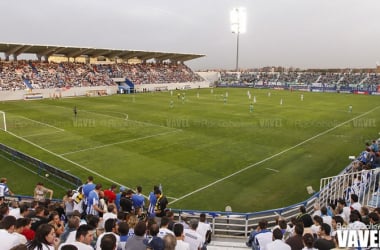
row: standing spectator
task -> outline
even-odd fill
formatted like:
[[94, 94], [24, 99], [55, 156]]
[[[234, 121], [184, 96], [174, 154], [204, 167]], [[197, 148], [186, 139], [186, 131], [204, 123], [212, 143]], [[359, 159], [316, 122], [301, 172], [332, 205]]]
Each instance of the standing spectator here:
[[74, 192], [71, 189], [67, 191], [65, 196], [64, 196], [62, 201], [63, 203], [64, 211], [67, 218], [71, 217], [73, 213], [74, 209], [74, 202], [72, 197]]
[[203, 213], [201, 213], [200, 216], [199, 223], [196, 231], [202, 236], [202, 239], [204, 244], [204, 248], [206, 248], [206, 246], [211, 240], [211, 236], [212, 230], [210, 224], [206, 223], [206, 215]]
[[304, 227], [311, 227], [309, 226], [313, 225], [313, 221], [311, 216], [306, 212], [306, 208], [303, 206], [300, 207], [300, 212], [298, 216], [297, 215], [297, 220], [301, 222], [303, 222]]
[[103, 211], [99, 206], [99, 193], [101, 190], [102, 186], [101, 184], [97, 184], [94, 190], [90, 191], [89, 195], [87, 199], [87, 208], [86, 213], [98, 216], [100, 215], [98, 214], [103, 212]]
[[154, 211], [157, 218], [157, 223], [160, 223], [161, 218], [164, 216], [165, 216], [166, 211], [165, 211], [167, 207], [168, 203], [167, 197], [162, 194], [161, 190], [157, 189], [155, 192], [156, 200], [157, 198], [155, 209]]
[[141, 186], [137, 186], [136, 191], [138, 192], [132, 195], [133, 206], [136, 211], [137, 208], [141, 208], [143, 209], [145, 205], [145, 199], [142, 193], [142, 188]]
[[53, 196], [53, 190], [46, 188], [43, 183], [39, 182], [38, 182], [34, 190], [34, 200], [40, 202], [45, 202], [46, 200], [46, 195], [49, 194], [49, 200], [51, 200]]
[[82, 216], [84, 213], [84, 209], [83, 211], [85, 196], [84, 198], [84, 194], [82, 192], [83, 186], [82, 186], [77, 190], [73, 191], [72, 199], [73, 201], [73, 211], [78, 211]]
[[93, 182], [94, 179], [93, 176], [88, 176], [86, 183], [86, 184], [83, 185], [82, 191], [84, 195], [85, 200], [84, 201], [84, 205], [86, 211], [87, 209], [88, 203], [88, 199], [90, 192], [94, 190], [96, 186]]
[[107, 207], [107, 212], [103, 214], [102, 227], [104, 227], [105, 221], [107, 221], [109, 219], [117, 219], [117, 216], [116, 211], [117, 213], [116, 206], [113, 204], [109, 204]]
[[116, 197], [116, 192], [115, 194], [116, 186], [115, 184], [112, 184], [110, 188], [111, 189], [104, 190], [104, 197], [108, 204], [113, 203], [115, 203]]
[[189, 243], [185, 242], [184, 239], [184, 228], [182, 224], [178, 223], [177, 223], [173, 225], [173, 229], [177, 242], [177, 244], [175, 250], [190, 250], [190, 246]]
[[196, 219], [191, 219], [189, 225], [190, 223], [190, 229], [185, 229], [184, 232], [185, 237], [184, 240], [185, 242], [189, 243], [190, 249], [191, 250], [199, 250], [202, 248], [203, 244], [202, 236], [197, 233], [196, 230], [198, 226], [198, 220]]
[[8, 195], [13, 195], [13, 194], [9, 188], [8, 187], [7, 182], [7, 178], [2, 177], [0, 180], [0, 205], [4, 199], [5, 196]]
[[18, 236], [14, 234], [16, 223], [16, 218], [13, 216], [6, 216], [0, 223], [0, 235], [1, 249], [9, 249], [19, 244], [20, 244]]
[[149, 218], [154, 218], [155, 216], [155, 212], [154, 212], [156, 204], [157, 199], [155, 195], [155, 191], [158, 190], [159, 190], [159, 188], [158, 186], [154, 186], [152, 192], [150, 192], [149, 197], [148, 215]]
[[117, 211], [120, 211], [120, 200], [122, 193], [123, 192], [127, 189], [123, 186], [121, 186], [119, 190], [119, 193], [116, 194], [115, 202], [117, 209]]
[[27, 243], [28, 250], [54, 250], [59, 244], [59, 240], [55, 235], [55, 231], [52, 225], [48, 224], [43, 224], [39, 226], [35, 236], [34, 240], [31, 241]]
[[131, 212], [132, 214], [133, 207], [133, 203], [131, 198], [133, 193], [134, 192], [130, 189], [125, 192], [122, 192], [120, 200], [120, 208], [122, 212], [130, 214]]

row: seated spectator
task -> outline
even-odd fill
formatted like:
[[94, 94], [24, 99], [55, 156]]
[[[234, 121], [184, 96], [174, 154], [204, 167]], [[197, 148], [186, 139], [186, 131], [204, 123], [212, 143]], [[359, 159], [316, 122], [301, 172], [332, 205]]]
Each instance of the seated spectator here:
[[105, 232], [98, 237], [96, 244], [96, 250], [101, 250], [100, 244], [102, 239], [105, 235], [110, 234], [114, 235], [116, 237], [117, 245], [118, 247], [120, 244], [120, 236], [116, 233], [118, 233], [118, 228], [117, 219], [107, 219], [109, 220], [105, 221], [105, 227], [104, 225]]
[[373, 212], [370, 212], [368, 216], [370, 224], [370, 229], [380, 230], [378, 229], [380, 229], [380, 225], [379, 216], [377, 213]]
[[331, 249], [336, 247], [336, 245], [334, 239], [330, 236], [331, 230], [330, 226], [328, 224], [324, 223], [323, 223], [320, 228], [320, 230], [318, 235], [318, 239], [315, 241], [314, 246], [315, 248], [323, 250], [326, 249], [326, 250]]
[[129, 229], [128, 223], [124, 221], [120, 222], [119, 221], [119, 225], [118, 232], [120, 236], [120, 243], [121, 249], [125, 249], [125, 245], [128, 239], [128, 235]]
[[261, 248], [261, 249], [272, 250], [291, 250], [291, 247], [287, 244], [282, 241], [283, 235], [281, 231], [281, 229], [277, 228], [273, 230], [273, 241], [267, 244], [265, 248]]
[[64, 231], [64, 222], [60, 220], [60, 216], [59, 216], [58, 212], [54, 211], [52, 212], [51, 212], [48, 219], [49, 221], [48, 223], [52, 225], [54, 227], [56, 236], [59, 237]]
[[271, 231], [267, 229], [267, 221], [263, 220], [261, 221], [260, 221], [257, 228], [253, 231], [252, 231], [246, 244], [248, 247], [252, 247], [253, 250], [256, 250], [261, 248], [265, 248], [266, 244], [272, 241], [272, 233]]
[[16, 218], [13, 216], [6, 216], [0, 223], [0, 236], [1, 248], [4, 249], [9, 249], [20, 244], [20, 241], [18, 236], [14, 234], [16, 223]]
[[359, 211], [355, 210], [353, 210], [350, 215], [349, 218], [350, 218], [349, 220], [348, 229], [352, 229], [356, 230], [363, 229], [367, 229], [367, 226], [362, 222], [361, 221], [360, 215]]
[[158, 225], [156, 224], [152, 224], [149, 230], [149, 234], [148, 238], [143, 241], [146, 246], [150, 249], [159, 250], [164, 250], [164, 242], [162, 238], [160, 237], [158, 237], [159, 229]]
[[164, 246], [165, 246], [164, 250], [175, 250], [176, 248], [176, 244], [177, 244], [175, 236], [170, 234], [166, 234], [168, 235], [165, 235], [163, 239], [164, 241]]
[[54, 249], [58, 248], [59, 243], [59, 239], [55, 237], [55, 231], [53, 226], [45, 223], [45, 224], [40, 225], [36, 231], [35, 239], [27, 243], [28, 250], [29, 249]]
[[134, 235], [128, 239], [125, 246], [125, 250], [146, 250], [146, 247], [143, 241], [145, 239], [144, 235], [146, 231], [146, 223], [141, 221], [137, 223], [134, 229]]
[[77, 216], [71, 216], [73, 217], [69, 218], [68, 222], [64, 230], [60, 237], [61, 243], [71, 243], [75, 241], [76, 237], [76, 232], [80, 225], [80, 218]]
[[17, 235], [20, 244], [26, 244], [27, 242], [27, 238], [22, 233], [25, 227], [27, 219], [25, 218], [21, 218], [17, 219], [14, 232], [14, 233], [12, 234]]
[[46, 216], [47, 216], [48, 212], [47, 209], [41, 206], [37, 206], [35, 210], [35, 214], [31, 219], [32, 224], [31, 225], [31, 229], [36, 232], [37, 229], [40, 225], [45, 224], [49, 222]]
[[75, 236], [75, 241], [68, 243], [64, 243], [60, 245], [59, 250], [63, 250], [65, 246], [72, 245], [76, 247], [81, 250], [93, 250], [93, 248], [91, 245], [92, 239], [93, 241], [94, 232], [94, 228], [88, 225], [80, 225], [76, 231]]
[[117, 240], [115, 236], [116, 235], [110, 234], [106, 234], [102, 239], [100, 245], [101, 250], [116, 250], [117, 248]]
[[304, 247], [302, 238], [304, 231], [304, 226], [302, 222], [298, 222], [294, 227], [294, 235], [289, 238], [286, 240], [286, 244], [290, 245], [291, 249], [301, 249]]
[[164, 216], [161, 220], [161, 224], [159, 229], [158, 236], [159, 237], [162, 239], [165, 235], [170, 234], [174, 235], [174, 234], [170, 229], [169, 231], [168, 226], [170, 221], [168, 217]]
[[301, 249], [303, 250], [318, 250], [312, 246], [314, 246], [314, 236], [312, 234], [308, 233], [307, 233], [305, 234], [304, 234], [302, 238], [303, 240], [304, 245], [305, 247]]

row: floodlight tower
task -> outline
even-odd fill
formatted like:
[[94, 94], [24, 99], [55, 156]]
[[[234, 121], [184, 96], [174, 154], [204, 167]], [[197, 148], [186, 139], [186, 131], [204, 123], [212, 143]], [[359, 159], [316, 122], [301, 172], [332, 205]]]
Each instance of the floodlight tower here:
[[238, 71], [239, 67], [239, 36], [241, 32], [242, 34], [246, 32], [246, 9], [243, 7], [233, 8], [230, 14], [231, 28], [232, 33], [237, 34], [237, 38], [236, 55], [236, 71]]

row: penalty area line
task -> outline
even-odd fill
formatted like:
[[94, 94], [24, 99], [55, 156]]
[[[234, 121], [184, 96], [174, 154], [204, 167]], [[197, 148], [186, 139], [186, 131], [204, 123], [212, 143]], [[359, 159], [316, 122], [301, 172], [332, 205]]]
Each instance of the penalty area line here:
[[140, 140], [151, 138], [177, 132], [181, 131], [183, 130], [174, 130], [176, 131], [171, 131], [155, 134], [137, 138], [131, 139], [113, 143], [101, 145], [100, 146], [92, 147], [75, 151], [67, 152], [59, 155], [61, 155], [61, 156], [78, 153], [87, 151], [91, 150], [95, 150], [101, 148], [117, 145]]
[[274, 169], [270, 168], [266, 168], [266, 169], [274, 172], [278, 172], [277, 173], [281, 171]]
[[46, 152], [57, 157], [74, 165], [82, 169], [87, 171], [92, 174], [97, 176], [105, 180], [120, 186], [124, 186], [128, 189], [130, 189], [130, 188], [123, 184], [117, 182], [103, 175], [80, 164], [62, 156], [51, 151], [35, 143], [28, 140], [13, 133], [9, 131], [7, 131], [5, 132], [29, 144]]
[[22, 116], [17, 116], [23, 119], [25, 119], [39, 124], [49, 127], [53, 128], [62, 132], [65, 131], [65, 130], [54, 126], [43, 122], [38, 121]]
[[264, 159], [239, 170], [231, 174], [206, 185], [184, 195], [171, 202], [171, 204], [186, 198], [194, 194], [204, 190], [221, 182], [241, 173], [251, 168], [261, 164], [272, 159], [284, 154], [307, 143], [308, 142], [313, 140], [328, 133], [353, 121], [367, 115], [380, 108], [380, 106], [378, 106], [362, 114], [352, 118], [337, 125], [320, 133], [305, 140], [276, 154], [275, 154]]

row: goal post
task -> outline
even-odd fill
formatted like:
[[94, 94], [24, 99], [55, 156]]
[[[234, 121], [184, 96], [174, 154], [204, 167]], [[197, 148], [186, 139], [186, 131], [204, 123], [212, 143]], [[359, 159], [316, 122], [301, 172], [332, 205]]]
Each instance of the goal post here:
[[6, 120], [6, 115], [4, 111], [0, 111], [0, 130], [2, 130], [7, 131]]

